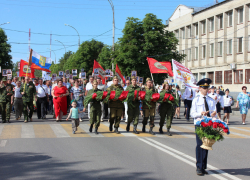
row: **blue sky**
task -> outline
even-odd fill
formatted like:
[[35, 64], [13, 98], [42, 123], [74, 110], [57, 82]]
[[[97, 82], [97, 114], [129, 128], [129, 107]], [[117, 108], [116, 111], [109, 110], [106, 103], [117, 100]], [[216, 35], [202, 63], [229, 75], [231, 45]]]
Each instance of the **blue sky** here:
[[[80, 35], [81, 42], [92, 39], [93, 38], [108, 45], [112, 45], [112, 11], [108, 0], [31, 0], [0, 0], [0, 25], [6, 22], [10, 22], [10, 24], [6, 24], [1, 26], [5, 31], [9, 39], [8, 41], [12, 46], [12, 52], [13, 62], [19, 61], [20, 59], [27, 60], [28, 54], [29, 27], [31, 30], [31, 48], [37, 52], [44, 56], [50, 57], [50, 34], [52, 34], [52, 44], [51, 49], [55, 52], [57, 60], [62, 57], [65, 52], [63, 45], [54, 40], [59, 40], [66, 46], [66, 50], [77, 51], [78, 47], [78, 37], [76, 31], [70, 27], [64, 25], [65, 23], [71, 25], [77, 29]], [[180, 4], [191, 6], [202, 7], [213, 3], [215, 0], [131, 0], [112, 0], [115, 8], [115, 25], [117, 29], [115, 31], [115, 40], [122, 36], [122, 30], [124, 27], [127, 17], [135, 17], [140, 19], [144, 18], [145, 14], [150, 13], [156, 14], [158, 18], [163, 20], [163, 24], [171, 16], [175, 9]], [[51, 52], [51, 57], [54, 61], [55, 57], [53, 52]]]

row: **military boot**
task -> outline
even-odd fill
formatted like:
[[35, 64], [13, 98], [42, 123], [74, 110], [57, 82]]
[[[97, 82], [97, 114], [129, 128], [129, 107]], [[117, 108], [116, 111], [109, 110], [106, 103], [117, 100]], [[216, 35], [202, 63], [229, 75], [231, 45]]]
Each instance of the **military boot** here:
[[93, 126], [93, 124], [91, 124], [89, 130], [89, 132], [92, 132]]
[[129, 132], [130, 130], [130, 123], [127, 123], [126, 131]]
[[146, 125], [143, 125], [142, 130], [142, 132], [146, 132]]
[[159, 130], [160, 134], [164, 134], [163, 133], [162, 127], [164, 126], [160, 126]]
[[168, 127], [167, 131], [167, 135], [170, 136], [172, 136], [171, 132], [170, 134], [170, 129]]
[[110, 123], [109, 129], [111, 133], [113, 130], [113, 124]]
[[118, 127], [117, 129], [116, 127], [114, 132], [117, 134], [120, 134], [119, 130], [118, 132]]
[[135, 134], [139, 134], [139, 132], [137, 130], [137, 125], [134, 125], [134, 127], [133, 131]]
[[96, 135], [99, 134], [98, 131], [98, 127], [95, 127], [95, 133]]
[[149, 133], [153, 135], [155, 135], [155, 133], [153, 131], [153, 127], [150, 127]]

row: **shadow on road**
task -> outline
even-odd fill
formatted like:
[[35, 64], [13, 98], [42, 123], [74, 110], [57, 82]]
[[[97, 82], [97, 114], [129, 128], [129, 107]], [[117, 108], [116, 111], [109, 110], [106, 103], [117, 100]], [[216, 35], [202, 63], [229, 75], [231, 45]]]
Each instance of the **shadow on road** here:
[[152, 178], [145, 177], [150, 173], [146, 172], [135, 172], [118, 174], [121, 172], [122, 168], [108, 168], [96, 169], [93, 167], [89, 168], [95, 170], [85, 170], [90, 167], [88, 167], [88, 161], [68, 162], [62, 162], [55, 159], [49, 156], [37, 153], [18, 153], [0, 153], [0, 174], [1, 180], [12, 179], [26, 179], [24, 180], [33, 179], [53, 179], [57, 180], [68, 179], [66, 180], [73, 179], [108, 179], [106, 180], [115, 179], [148, 179], [153, 179]]
[[229, 174], [237, 176], [237, 175], [250, 176], [250, 168], [241, 168], [239, 169], [220, 169], [223, 171], [227, 172]]

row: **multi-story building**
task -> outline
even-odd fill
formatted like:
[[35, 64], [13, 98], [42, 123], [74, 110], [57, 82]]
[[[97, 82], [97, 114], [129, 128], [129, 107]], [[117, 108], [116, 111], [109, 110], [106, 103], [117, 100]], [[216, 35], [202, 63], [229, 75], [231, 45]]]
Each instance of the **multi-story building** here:
[[186, 55], [185, 59], [182, 63], [191, 70], [197, 80], [207, 77], [213, 80], [213, 84], [211, 85], [217, 86], [221, 85], [225, 88], [229, 88], [233, 92], [240, 92], [243, 85], [245, 85], [250, 88], [250, 61], [250, 0], [225, 0], [207, 7], [200, 8], [194, 7], [190, 7], [183, 5], [179, 5], [171, 16], [166, 22], [166, 30], [173, 32], [179, 40], [178, 51]]

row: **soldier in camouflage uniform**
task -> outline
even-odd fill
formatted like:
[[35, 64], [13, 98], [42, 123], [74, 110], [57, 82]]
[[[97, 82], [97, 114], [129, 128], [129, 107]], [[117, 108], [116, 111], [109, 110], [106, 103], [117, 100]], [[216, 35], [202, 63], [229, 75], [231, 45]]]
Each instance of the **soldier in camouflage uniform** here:
[[[99, 134], [98, 132], [98, 128], [100, 125], [100, 121], [102, 113], [102, 111], [100, 101], [98, 101], [94, 99], [90, 104], [90, 126], [89, 131], [92, 132], [93, 126], [95, 122], [95, 134]], [[96, 80], [94, 80], [93, 83], [93, 89], [89, 90], [87, 94], [87, 96], [92, 95], [92, 94], [97, 92], [98, 91], [103, 91], [97, 88], [97, 86], [98, 84]], [[87, 106], [87, 104], [84, 104], [84, 107], [88, 107]], [[86, 109], [84, 108], [83, 111], [85, 112]]]
[[[142, 132], [145, 132], [146, 131], [145, 127], [146, 129], [147, 122], [150, 115], [150, 128], [149, 133], [153, 135], [155, 135], [154, 131], [153, 133], [154, 121], [156, 105], [156, 102], [151, 102], [153, 101], [149, 102], [149, 104], [151, 107], [149, 108], [147, 104], [144, 102], [142, 107], [143, 111], [143, 118], [144, 116], [142, 123], [143, 125]], [[152, 80], [149, 78], [147, 78], [146, 81], [146, 85], [144, 89], [142, 90], [144, 91], [149, 90], [153, 92], [154, 93], [156, 93], [156, 89], [153, 86]]]
[[[29, 118], [31, 122], [32, 120], [32, 116], [34, 111], [34, 107], [33, 102], [34, 95], [36, 95], [36, 88], [32, 81], [31, 82], [29, 77], [25, 77], [25, 83], [21, 85], [20, 91], [23, 96], [22, 97], [23, 102], [23, 106], [24, 122], [27, 123]], [[28, 111], [27, 106], [29, 109], [29, 114], [28, 116]]]
[[[124, 105], [120, 100], [114, 99], [113, 100], [109, 100], [110, 116], [110, 123], [109, 130], [111, 131], [113, 130], [113, 126], [114, 122], [115, 122], [114, 128], [115, 126], [115, 131], [117, 134], [121, 134], [120, 133], [118, 130], [121, 118], [123, 111]], [[113, 84], [109, 87], [107, 89], [108, 92], [115, 91], [118, 89], [123, 90], [122, 86], [118, 84], [118, 77], [115, 75], [113, 78]]]
[[7, 84], [6, 79], [6, 77], [4, 77], [1, 82], [0, 87], [0, 104], [2, 115], [2, 123], [6, 123], [6, 119], [9, 124], [10, 122], [10, 114], [12, 107], [11, 105], [13, 104], [13, 97], [12, 95], [14, 94], [13, 89], [13, 85], [9, 84], [11, 83], [11, 79]]
[[[130, 129], [130, 124], [134, 119], [134, 127], [133, 131], [135, 134], [139, 134], [138, 130], [137, 132], [137, 127], [139, 120], [139, 113], [140, 97], [137, 97], [139, 98], [133, 100], [133, 102], [132, 102], [134, 106], [133, 106], [129, 104], [128, 105], [128, 120], [126, 129], [128, 133]], [[131, 78], [132, 84], [127, 87], [126, 90], [127, 91], [133, 91], [134, 93], [135, 89], [138, 93], [140, 91], [140, 87], [138, 85], [137, 87], [136, 81], [136, 77], [134, 76]]]
[[[172, 136], [172, 134], [170, 132], [171, 125], [173, 117], [173, 112], [176, 112], [173, 109], [173, 105], [165, 101], [166, 102], [162, 102], [160, 108], [160, 121], [159, 125], [160, 125], [159, 131], [162, 135], [163, 133], [162, 127], [164, 126], [165, 118], [166, 118], [167, 135]], [[171, 94], [173, 97], [174, 95], [170, 89], [170, 84], [169, 86], [168, 82], [165, 82], [163, 86], [163, 90], [161, 91], [160, 95], [165, 95], [165, 93]]]

